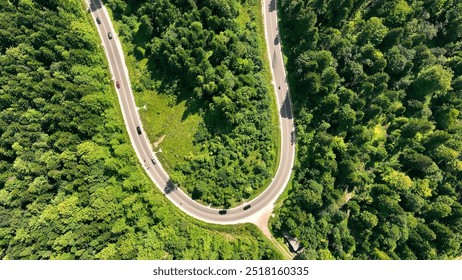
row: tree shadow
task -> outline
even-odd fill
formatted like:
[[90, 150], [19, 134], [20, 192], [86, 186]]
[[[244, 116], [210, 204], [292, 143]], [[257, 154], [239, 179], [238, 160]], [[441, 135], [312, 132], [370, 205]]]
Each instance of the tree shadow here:
[[293, 117], [291, 107], [290, 98], [288, 93], [286, 93], [285, 98], [280, 109], [280, 114], [282, 118], [293, 119]]
[[164, 194], [167, 195], [174, 191], [178, 189], [178, 187], [176, 183], [172, 180], [169, 177], [169, 180], [167, 182], [165, 187], [164, 188]]
[[203, 117], [205, 126], [210, 133], [230, 133], [233, 127], [227, 120], [228, 118], [218, 109], [214, 110], [210, 109], [210, 105], [211, 101], [205, 97], [195, 96], [193, 88], [185, 85], [180, 76], [185, 74], [183, 73], [179, 73], [158, 65], [166, 65], [167, 61], [162, 61], [162, 58], [156, 58], [149, 56], [147, 64], [147, 69], [150, 74], [151, 79], [160, 81], [156, 89], [159, 94], [175, 96], [175, 106], [185, 101], [185, 110], [183, 113], [181, 120], [184, 121], [191, 115], [199, 114]]
[[208, 103], [204, 105], [204, 101], [199, 100], [191, 97], [192, 98], [187, 99], [186, 102], [186, 108], [184, 112], [183, 113], [181, 120], [184, 121], [191, 115], [200, 114], [204, 113], [206, 115], [208, 111], [207, 112], [207, 107]]
[[228, 117], [225, 116], [221, 111], [213, 110], [206, 110], [204, 116], [204, 122], [209, 133], [213, 135], [218, 134], [229, 134], [231, 133], [234, 126], [228, 121]]

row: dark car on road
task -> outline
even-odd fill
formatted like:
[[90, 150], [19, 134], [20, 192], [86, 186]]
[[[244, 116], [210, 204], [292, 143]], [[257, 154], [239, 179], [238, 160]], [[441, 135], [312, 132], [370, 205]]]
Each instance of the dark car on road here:
[[120, 88], [120, 82], [118, 81], [116, 81], [116, 86], [119, 90]]
[[227, 214], [227, 210], [223, 209], [224, 210], [220, 210], [218, 213], [221, 215], [223, 215]]
[[151, 158], [151, 162], [155, 165], [156, 165], [156, 160], [153, 158]]
[[142, 133], [140, 126], [137, 126], [136, 129], [138, 134], [141, 135]]
[[113, 38], [113, 36], [111, 32], [108, 32], [108, 38], [111, 39]]
[[101, 21], [99, 17], [97, 17], [96, 20], [98, 24], [101, 24]]
[[243, 209], [244, 211], [250, 209], [251, 207], [251, 205], [249, 204], [245, 206], [244, 207]]

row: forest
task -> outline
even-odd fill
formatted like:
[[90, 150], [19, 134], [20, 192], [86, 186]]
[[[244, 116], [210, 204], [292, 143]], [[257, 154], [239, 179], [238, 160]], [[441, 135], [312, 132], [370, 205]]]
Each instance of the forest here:
[[[136, 98], [139, 108], [148, 103], [147, 110], [139, 110], [151, 142], [163, 139], [159, 146], [164, 151], [158, 154], [172, 179], [194, 199], [208, 205], [223, 207], [231, 207], [253, 197], [268, 185], [276, 167], [278, 140], [277, 112], [271, 87], [271, 79], [264, 63], [266, 52], [263, 37], [260, 0], [214, 0], [197, 1], [183, 0], [124, 1], [119, 0], [109, 0], [105, 3], [111, 10], [127, 55]], [[167, 107], [174, 107], [184, 103], [184, 111], [176, 111], [170, 118], [165, 116]], [[170, 102], [163, 107], [158, 104], [165, 98]], [[183, 119], [176, 122], [171, 120], [183, 114]], [[189, 121], [195, 115], [197, 122]]]
[[93, 22], [82, 1], [34, 1], [28, 0], [12, 1], [0, 0], [0, 259], [280, 259], [281, 255], [254, 226], [246, 225], [223, 227], [203, 224], [187, 216], [173, 206], [152, 184], [137, 161], [126, 131], [104, 53]]
[[279, 0], [280, 25], [292, 96], [295, 104], [297, 141], [297, 159], [291, 191], [271, 223], [273, 231], [281, 235], [286, 232], [298, 239], [304, 248], [299, 257], [303, 259], [452, 259], [462, 254], [462, 121], [462, 2], [453, 0]]

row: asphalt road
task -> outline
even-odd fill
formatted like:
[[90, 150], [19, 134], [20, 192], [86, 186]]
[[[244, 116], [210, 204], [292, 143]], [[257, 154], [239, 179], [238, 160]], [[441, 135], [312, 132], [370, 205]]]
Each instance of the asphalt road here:
[[[251, 222], [269, 208], [273, 208], [274, 203], [287, 184], [291, 174], [295, 155], [294, 130], [291, 104], [289, 95], [279, 39], [277, 25], [276, 5], [275, 0], [263, 0], [262, 4], [264, 12], [266, 37], [273, 79], [274, 90], [277, 94], [277, 105], [279, 109], [279, 120], [281, 132], [281, 148], [279, 165], [275, 176], [272, 182], [264, 192], [255, 199], [235, 208], [227, 209], [227, 214], [219, 214], [220, 209], [211, 208], [197, 203], [171, 182], [169, 177], [158, 161], [145, 134], [138, 114], [130, 84], [128, 72], [125, 63], [122, 48], [107, 11], [101, 4], [100, 0], [87, 0], [92, 15], [102, 41], [102, 45], [105, 51], [110, 67], [126, 127], [133, 147], [141, 164], [154, 183], [166, 196], [176, 206], [189, 215], [205, 222], [221, 224], [233, 224]], [[108, 32], [112, 33], [112, 39], [108, 38]], [[120, 82], [120, 88], [116, 87], [116, 81]], [[244, 210], [245, 205], [251, 205], [249, 209]], [[138, 125], [141, 129], [141, 135], [137, 131]], [[101, 20], [99, 25], [96, 20], [97, 16]], [[157, 164], [152, 164], [151, 159], [155, 160]]]

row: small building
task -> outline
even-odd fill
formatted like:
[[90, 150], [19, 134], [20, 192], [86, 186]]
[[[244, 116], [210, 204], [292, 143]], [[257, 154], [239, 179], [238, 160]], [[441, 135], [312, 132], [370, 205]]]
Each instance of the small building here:
[[293, 252], [298, 253], [302, 250], [301, 246], [297, 239], [293, 237], [286, 231], [285, 232], [284, 230], [283, 235], [288, 242], [291, 248], [290, 248]]

